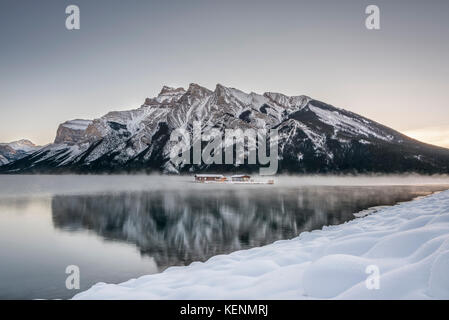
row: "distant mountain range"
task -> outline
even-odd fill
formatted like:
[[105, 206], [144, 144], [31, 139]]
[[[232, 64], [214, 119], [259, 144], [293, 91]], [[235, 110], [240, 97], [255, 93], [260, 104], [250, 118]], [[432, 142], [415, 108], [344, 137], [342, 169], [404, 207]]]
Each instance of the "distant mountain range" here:
[[0, 153], [8, 162], [0, 168], [1, 173], [89, 173], [150, 172], [177, 173], [210, 172], [253, 172], [258, 169], [257, 165], [236, 165], [176, 164], [171, 162], [169, 155], [174, 142], [169, 142], [172, 130], [182, 128], [191, 133], [193, 121], [201, 121], [203, 133], [213, 128], [223, 131], [227, 129], [279, 129], [279, 173], [326, 173], [330, 172], [359, 173], [371, 172], [394, 173], [409, 172], [432, 173], [449, 173], [449, 149], [429, 145], [410, 138], [394, 130], [359, 115], [304, 96], [289, 96], [279, 93], [267, 92], [263, 94], [247, 93], [218, 84], [213, 91], [196, 84], [191, 84], [187, 89], [164, 86], [157, 97], [147, 98], [140, 108], [127, 111], [115, 111], [93, 120], [71, 120], [60, 125], [54, 143], [37, 150], [33, 150], [15, 159]]
[[29, 155], [43, 147], [36, 145], [30, 141], [25, 139], [21, 140], [8, 143], [0, 143], [0, 166], [20, 159]]

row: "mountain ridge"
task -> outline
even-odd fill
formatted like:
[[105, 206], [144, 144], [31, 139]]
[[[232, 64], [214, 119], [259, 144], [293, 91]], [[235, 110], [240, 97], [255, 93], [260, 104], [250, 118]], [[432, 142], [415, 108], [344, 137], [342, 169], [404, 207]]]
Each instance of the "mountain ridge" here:
[[28, 139], [19, 140], [7, 143], [0, 143], [0, 166], [7, 164], [20, 159], [36, 151], [42, 147], [36, 145]]
[[417, 141], [381, 124], [357, 114], [325, 103], [304, 95], [290, 96], [275, 92], [255, 93], [246, 93], [238, 89], [217, 84], [213, 91], [192, 82], [187, 89], [164, 86], [157, 97], [147, 98], [139, 108], [125, 111], [112, 111], [102, 117], [91, 120], [71, 120], [60, 125], [54, 143], [18, 160], [0, 167], [0, 173], [54, 173], [67, 172], [82, 173], [149, 172], [156, 171], [164, 173], [227, 172], [255, 172], [259, 165], [177, 164], [171, 161], [169, 155], [174, 142], [170, 142], [170, 133], [181, 128], [192, 134], [193, 123], [199, 120], [202, 124], [202, 132], [207, 134], [212, 128], [223, 132], [227, 129], [277, 129], [279, 133], [279, 173], [378, 172], [388, 173], [392, 172], [449, 173], [449, 150]]

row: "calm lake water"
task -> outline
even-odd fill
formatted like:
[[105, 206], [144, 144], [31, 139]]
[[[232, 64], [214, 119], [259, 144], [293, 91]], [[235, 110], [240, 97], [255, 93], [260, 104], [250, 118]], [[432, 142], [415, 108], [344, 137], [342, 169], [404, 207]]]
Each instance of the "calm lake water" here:
[[[433, 192], [448, 189], [448, 177], [378, 177], [374, 178], [310, 177], [279, 177], [274, 186], [260, 185], [212, 185], [194, 184], [189, 177], [134, 176], [0, 176], [0, 299], [68, 298], [98, 282], [118, 283], [147, 274], [160, 272], [170, 266], [187, 265], [193, 261], [204, 261], [212, 256], [271, 243], [277, 240], [293, 238], [303, 231], [318, 229], [325, 225], [339, 224], [354, 218], [354, 213], [375, 206], [391, 205]], [[67, 290], [65, 284], [67, 275], [65, 271], [68, 264], [80, 267], [80, 290]]]

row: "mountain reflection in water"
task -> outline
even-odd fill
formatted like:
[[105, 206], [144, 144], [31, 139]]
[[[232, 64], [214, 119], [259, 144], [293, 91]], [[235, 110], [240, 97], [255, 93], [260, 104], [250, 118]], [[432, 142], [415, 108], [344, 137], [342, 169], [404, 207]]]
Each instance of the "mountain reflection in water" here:
[[271, 243], [277, 240], [295, 237], [302, 231], [318, 229], [325, 225], [339, 224], [354, 218], [353, 213], [374, 206], [394, 204], [401, 201], [407, 201], [418, 195], [424, 195], [439, 188], [406, 186], [366, 187], [309, 186], [297, 188], [272, 188], [225, 190], [179, 191], [114, 193], [90, 195], [56, 195], [51, 199], [53, 225], [68, 232], [88, 229], [109, 240], [121, 241], [135, 244], [143, 255], [151, 256], [156, 262], [159, 271], [174, 265], [186, 265], [194, 261], [204, 261], [212, 256]]

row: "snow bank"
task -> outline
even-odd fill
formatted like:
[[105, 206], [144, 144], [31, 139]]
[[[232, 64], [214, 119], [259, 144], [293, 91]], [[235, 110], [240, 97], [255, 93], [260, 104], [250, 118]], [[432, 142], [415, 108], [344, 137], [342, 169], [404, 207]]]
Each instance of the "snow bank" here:
[[[295, 239], [276, 242], [270, 245], [213, 257], [204, 263], [196, 262], [186, 267], [171, 267], [162, 273], [134, 279], [118, 285], [99, 283], [88, 290], [77, 295], [73, 299], [307, 299], [311, 298], [362, 299], [449, 299], [449, 190], [434, 195], [383, 209], [372, 214], [337, 226], [325, 227], [321, 230], [303, 233]], [[367, 278], [376, 275], [366, 273], [368, 266], [379, 270], [378, 289], [367, 289]]]

